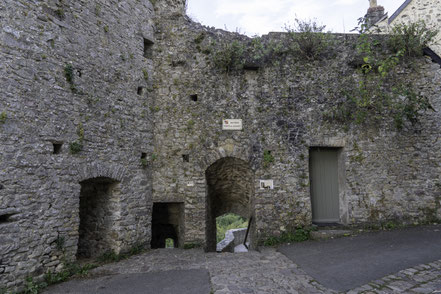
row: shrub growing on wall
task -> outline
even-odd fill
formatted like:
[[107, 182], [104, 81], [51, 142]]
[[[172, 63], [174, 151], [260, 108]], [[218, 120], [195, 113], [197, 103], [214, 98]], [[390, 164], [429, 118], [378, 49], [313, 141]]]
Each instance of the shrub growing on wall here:
[[[397, 128], [401, 129], [406, 121], [414, 124], [418, 122], [420, 117], [426, 110], [433, 109], [430, 104], [428, 98], [418, 91], [409, 75], [413, 74], [418, 75], [417, 68], [413, 64], [415, 58], [422, 55], [422, 51], [437, 33], [427, 28], [423, 22], [407, 25], [403, 24], [396, 27], [393, 32], [386, 40], [387, 47], [367, 33], [367, 24], [362, 22], [359, 30], [360, 34], [356, 49], [362, 61], [355, 75], [350, 76], [342, 81], [339, 102], [327, 116], [342, 121], [359, 123], [374, 122], [389, 118], [393, 119]], [[404, 71], [407, 75], [402, 75]]]
[[423, 49], [429, 45], [430, 45], [438, 33], [438, 31], [427, 27], [424, 21], [418, 21], [418, 22], [407, 24], [399, 24], [393, 27], [388, 41], [388, 45], [394, 53], [403, 52], [403, 56], [412, 57], [417, 57], [423, 55]]
[[320, 25], [314, 20], [300, 20], [296, 18], [294, 28], [286, 27], [291, 39], [291, 50], [295, 55], [299, 55], [301, 58], [305, 58], [309, 60], [321, 59], [327, 51], [331, 48], [332, 42], [331, 38], [331, 34], [325, 32], [325, 25]]

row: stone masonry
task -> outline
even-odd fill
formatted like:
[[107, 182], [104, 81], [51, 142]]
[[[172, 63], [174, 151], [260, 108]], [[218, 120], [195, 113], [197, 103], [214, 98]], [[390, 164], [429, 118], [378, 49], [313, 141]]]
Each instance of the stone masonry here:
[[[150, 237], [151, 199], [151, 167], [141, 164], [142, 153], [152, 154], [152, 137], [151, 92], [152, 60], [145, 57], [144, 39], [153, 39], [153, 7], [149, 1], [50, 1], [6, 0], [0, 2], [0, 113], [4, 114], [0, 128], [0, 215], [4, 217], [0, 223], [0, 288], [16, 289], [29, 274], [41, 278], [46, 272], [60, 269], [64, 260], [75, 260], [79, 241], [81, 183], [87, 180], [100, 178], [110, 180], [118, 186], [119, 196], [113, 200], [112, 222], [117, 224], [108, 235], [110, 247], [117, 252], [127, 250], [136, 244], [148, 244]], [[71, 154], [70, 147], [82, 145], [81, 152]]]
[[[397, 130], [387, 117], [377, 125], [346, 125], [324, 119], [340, 80], [355, 73], [353, 66], [355, 35], [335, 35], [332, 54], [321, 60], [301, 61], [291, 56], [263, 64], [250, 64], [243, 70], [227, 73], [215, 67], [214, 54], [227, 44], [235, 42], [249, 46], [252, 39], [236, 34], [205, 27], [190, 20], [185, 14], [185, 2], [178, 0], [130, 0], [67, 1], [5, 0], [0, 5], [0, 288], [19, 290], [27, 276], [42, 278], [45, 273], [61, 269], [64, 262], [87, 256], [96, 256], [108, 250], [123, 252], [135, 246], [150, 247], [152, 208], [154, 203], [168, 203], [183, 208], [183, 216], [179, 218], [179, 244], [206, 244], [212, 233], [212, 221], [216, 213], [235, 211], [253, 218], [251, 235], [254, 247], [261, 240], [311, 223], [312, 216], [309, 183], [309, 150], [313, 147], [339, 147], [339, 194], [340, 224], [380, 223], [392, 220], [407, 223], [421, 222], [441, 216], [440, 117], [441, 69], [425, 57], [418, 61], [418, 70], [402, 75], [415, 81], [419, 92], [426, 93], [434, 110], [425, 113], [418, 125], [406, 124], [402, 130]], [[223, 119], [242, 119], [243, 130], [222, 131]], [[262, 38], [262, 42], [287, 44], [287, 33], [272, 33]], [[273, 180], [275, 189], [261, 189], [259, 180]], [[213, 193], [216, 205], [210, 205], [208, 187], [219, 187]]]

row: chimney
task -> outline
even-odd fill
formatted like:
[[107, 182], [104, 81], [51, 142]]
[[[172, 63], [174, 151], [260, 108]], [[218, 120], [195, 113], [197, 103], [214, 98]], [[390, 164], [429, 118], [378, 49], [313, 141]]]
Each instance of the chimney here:
[[367, 22], [368, 28], [372, 26], [376, 23], [385, 15], [384, 10], [385, 12], [384, 7], [380, 6], [377, 5], [377, 0], [369, 0], [370, 4], [370, 6], [365, 17]]

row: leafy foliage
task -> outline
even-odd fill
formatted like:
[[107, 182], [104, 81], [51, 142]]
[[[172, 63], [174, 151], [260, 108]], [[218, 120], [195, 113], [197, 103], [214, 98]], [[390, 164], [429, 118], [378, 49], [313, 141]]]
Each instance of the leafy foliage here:
[[231, 213], [230, 213], [220, 216], [216, 219], [217, 239], [217, 244], [225, 238], [225, 234], [228, 230], [242, 228], [246, 228], [248, 225], [248, 221], [242, 217], [239, 216]]
[[76, 154], [82, 151], [83, 147], [84, 135], [84, 128], [82, 123], [79, 123], [77, 130], [78, 140], [73, 142], [69, 144], [70, 153], [72, 154]]
[[4, 124], [6, 121], [7, 117], [7, 113], [4, 111], [3, 110], [0, 114], [0, 124]]
[[191, 242], [193, 243], [188, 243], [184, 244], [184, 249], [192, 249], [201, 247], [202, 245], [199, 243]]
[[72, 65], [73, 64], [66, 64], [64, 68], [64, 75], [66, 79], [66, 81], [70, 84], [70, 88], [73, 93], [76, 93], [77, 91], [77, 90], [74, 83], [74, 69]]
[[90, 264], [80, 265], [76, 263], [66, 263], [64, 268], [62, 271], [58, 272], [50, 272], [45, 275], [45, 282], [49, 285], [50, 285], [66, 281], [68, 279], [73, 276], [81, 276], [83, 277], [87, 275], [89, 271], [90, 270], [98, 266], [94, 264]]
[[419, 52], [427, 45], [433, 33], [421, 24], [400, 25], [388, 39], [388, 46], [392, 51], [387, 51], [380, 42], [367, 32], [366, 20], [362, 19], [360, 25], [357, 29], [360, 33], [357, 45], [357, 51], [362, 61], [357, 74], [346, 78], [342, 83], [340, 94], [343, 98], [327, 117], [343, 121], [354, 122], [358, 124], [369, 122], [376, 122], [388, 117], [393, 119], [397, 128], [402, 129], [406, 121], [412, 124], [417, 124], [422, 113], [432, 108], [427, 97], [416, 92], [416, 88], [410, 79], [405, 79], [400, 73], [404, 71], [414, 72], [416, 68], [412, 68], [412, 58], [420, 56]]
[[25, 280], [25, 288], [23, 292], [21, 293], [26, 294], [36, 294], [40, 293], [40, 291], [44, 286], [44, 285], [34, 282], [33, 278], [31, 277], [27, 277]]
[[98, 261], [103, 263], [116, 262], [126, 259], [133, 255], [139, 254], [145, 251], [144, 247], [142, 244], [138, 244], [134, 246], [127, 252], [122, 253], [118, 254], [115, 252], [111, 250], [104, 253], [100, 256], [98, 257]]
[[388, 45], [393, 52], [397, 53], [401, 51], [404, 56], [409, 57], [417, 57], [423, 55], [423, 49], [429, 45], [434, 39], [438, 33], [438, 31], [431, 29], [427, 27], [424, 21], [418, 21], [418, 22], [407, 24], [399, 24], [393, 27], [388, 41]]
[[321, 59], [331, 46], [331, 34], [324, 32], [326, 25], [320, 25], [314, 20], [301, 20], [296, 18], [294, 28], [288, 27], [287, 25], [286, 29], [289, 33], [292, 41], [291, 50], [300, 57], [308, 60], [312, 60]]
[[216, 67], [221, 69], [226, 72], [230, 72], [242, 69], [244, 65], [244, 56], [245, 46], [240, 41], [236, 40], [230, 43], [226, 43], [221, 46], [221, 49], [216, 52], [214, 56], [214, 63]]
[[271, 152], [270, 150], [265, 150], [263, 154], [263, 163], [264, 167], [268, 167], [270, 164], [274, 162], [274, 157]]
[[76, 154], [82, 151], [83, 147], [82, 143], [80, 142], [75, 141], [75, 142], [70, 143], [69, 145], [70, 153], [72, 154]]
[[283, 233], [279, 236], [273, 236], [263, 241], [263, 245], [266, 246], [273, 246], [285, 243], [296, 242], [302, 242], [310, 239], [310, 233], [312, 229], [308, 228], [298, 227], [293, 231], [295, 232], [285, 232]]

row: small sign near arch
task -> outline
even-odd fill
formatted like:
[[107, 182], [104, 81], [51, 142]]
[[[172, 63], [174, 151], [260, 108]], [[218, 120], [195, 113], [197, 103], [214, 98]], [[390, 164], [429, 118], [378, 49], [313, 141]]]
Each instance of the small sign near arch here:
[[242, 130], [243, 128], [242, 123], [242, 119], [223, 119], [222, 124], [222, 130]]
[[259, 185], [261, 190], [266, 189], [268, 189], [273, 190], [274, 188], [274, 184], [273, 180], [260, 180], [260, 185]]

